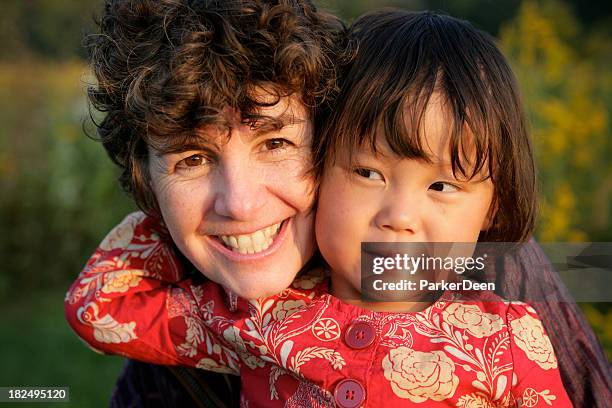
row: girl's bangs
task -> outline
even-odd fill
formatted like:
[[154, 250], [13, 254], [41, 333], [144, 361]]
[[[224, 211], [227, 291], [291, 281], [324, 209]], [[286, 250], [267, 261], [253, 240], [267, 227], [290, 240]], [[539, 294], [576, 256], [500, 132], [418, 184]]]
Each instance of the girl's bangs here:
[[[495, 132], [486, 113], [486, 109], [482, 109], [483, 101], [475, 100], [468, 95], [452, 93], [450, 89], [457, 89], [458, 85], [449, 81], [442, 70], [433, 75], [428, 70], [407, 89], [397, 89], [390, 92], [403, 95], [395, 100], [369, 99], [369, 104], [350, 122], [346, 122], [346, 130], [340, 133], [334, 150], [348, 152], [351, 159], [357, 150], [364, 148], [380, 154], [380, 136], [384, 138], [393, 154], [402, 158], [424, 160], [430, 164], [434, 159], [428, 145], [424, 130], [427, 110], [435, 93], [439, 94], [444, 109], [450, 121], [449, 132], [447, 140], [448, 151], [453, 174], [456, 178], [470, 180], [478, 176], [486, 179], [492, 175], [492, 146], [496, 145], [491, 140]], [[367, 118], [376, 118], [372, 122]]]

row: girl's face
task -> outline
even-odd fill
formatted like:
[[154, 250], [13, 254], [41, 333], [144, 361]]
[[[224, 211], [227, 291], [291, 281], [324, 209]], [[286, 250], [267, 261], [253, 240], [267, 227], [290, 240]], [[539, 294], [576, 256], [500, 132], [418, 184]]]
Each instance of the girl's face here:
[[333, 294], [344, 300], [356, 300], [360, 298], [361, 278], [361, 242], [476, 242], [480, 232], [488, 227], [490, 210], [494, 188], [490, 179], [477, 174], [472, 180], [458, 180], [453, 176], [447, 139], [450, 134], [450, 120], [438, 95], [433, 94], [425, 113], [422, 130], [432, 163], [417, 159], [408, 159], [394, 155], [383, 137], [378, 137], [377, 155], [365, 148], [355, 152], [351, 165], [346, 154], [339, 157], [325, 169], [321, 185], [316, 217], [316, 237], [321, 253], [330, 266], [332, 273]]
[[314, 252], [314, 180], [306, 175], [311, 165], [312, 126], [307, 111], [297, 98], [285, 97], [275, 105], [262, 108], [260, 114], [279, 119], [284, 125], [281, 129], [240, 125], [231, 128], [230, 133], [211, 127], [201, 129], [201, 144], [176, 153], [161, 154], [150, 148], [149, 169], [153, 188], [164, 220], [175, 244], [197, 269], [212, 280], [228, 288], [240, 296], [250, 299], [277, 293], [288, 287], [297, 273]]

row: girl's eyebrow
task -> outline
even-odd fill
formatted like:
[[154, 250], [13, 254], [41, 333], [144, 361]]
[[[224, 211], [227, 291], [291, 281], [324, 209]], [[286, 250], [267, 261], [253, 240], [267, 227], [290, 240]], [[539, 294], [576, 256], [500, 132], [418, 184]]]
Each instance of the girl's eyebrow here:
[[432, 164], [438, 167], [446, 169], [452, 169], [452, 164], [450, 160], [440, 160], [432, 159]]
[[[456, 175], [453, 170], [453, 166], [451, 162], [442, 160], [440, 161], [433, 159], [432, 164], [438, 168], [443, 171], [444, 174], [451, 177], [456, 180], [460, 182], [470, 182], [472, 181], [477, 182], [481, 182], [491, 178], [491, 175], [487, 173], [480, 175], [482, 171], [476, 174], [469, 178], [458, 177], [457, 178], [457, 174], [462, 175], [458, 170]], [[483, 170], [487, 169], [483, 167]]]
[[431, 165], [437, 169], [442, 173], [447, 176], [451, 177], [456, 180], [458, 180], [453, 170], [453, 166], [450, 158], [441, 160], [436, 157], [431, 157], [430, 160]]

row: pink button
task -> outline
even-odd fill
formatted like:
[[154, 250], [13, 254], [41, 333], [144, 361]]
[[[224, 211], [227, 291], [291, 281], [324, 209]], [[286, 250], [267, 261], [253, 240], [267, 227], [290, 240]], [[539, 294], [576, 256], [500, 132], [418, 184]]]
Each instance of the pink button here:
[[334, 391], [334, 397], [337, 405], [341, 408], [359, 408], [365, 399], [365, 389], [359, 381], [352, 379], [344, 379], [337, 384]]
[[369, 323], [364, 321], [355, 321], [350, 325], [346, 331], [344, 336], [346, 344], [350, 347], [354, 349], [362, 349], [367, 347], [373, 343], [375, 336], [375, 330], [373, 326]]

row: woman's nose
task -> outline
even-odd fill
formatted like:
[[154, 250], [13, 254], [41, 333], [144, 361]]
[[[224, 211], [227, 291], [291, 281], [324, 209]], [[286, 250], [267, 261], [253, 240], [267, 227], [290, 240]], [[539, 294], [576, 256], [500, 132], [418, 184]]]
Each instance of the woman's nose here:
[[265, 190], [266, 192], [265, 180], [265, 176], [259, 172], [245, 161], [240, 162], [235, 162], [221, 168], [219, 176], [219, 181], [214, 203], [214, 209], [217, 214], [229, 218], [240, 221], [250, 221], [258, 219], [262, 216], [262, 211], [266, 203]]

